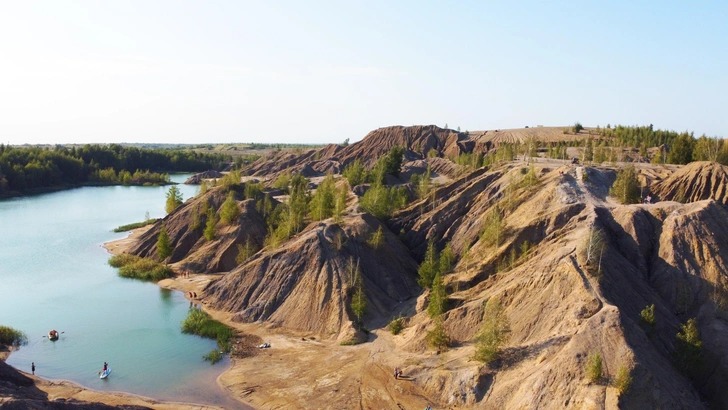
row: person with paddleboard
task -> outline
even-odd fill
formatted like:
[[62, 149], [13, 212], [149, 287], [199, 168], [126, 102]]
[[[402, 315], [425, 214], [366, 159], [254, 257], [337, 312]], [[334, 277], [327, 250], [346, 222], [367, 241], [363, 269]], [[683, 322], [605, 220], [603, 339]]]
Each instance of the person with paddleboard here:
[[104, 362], [103, 368], [102, 372], [103, 372], [107, 371], [108, 367], [108, 363], [106, 362]]

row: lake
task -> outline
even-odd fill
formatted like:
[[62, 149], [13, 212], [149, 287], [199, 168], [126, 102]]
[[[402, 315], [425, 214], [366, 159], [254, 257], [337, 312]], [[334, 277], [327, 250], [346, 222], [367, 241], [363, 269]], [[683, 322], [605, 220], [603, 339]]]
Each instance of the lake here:
[[[229, 365], [229, 359], [212, 366], [201, 357], [217, 346], [215, 341], [181, 333], [180, 324], [191, 306], [181, 292], [160, 289], [156, 284], [118, 277], [117, 270], [107, 264], [110, 254], [102, 247], [102, 243], [126, 237], [129, 233], [112, 233], [113, 229], [121, 225], [142, 221], [147, 211], [152, 218], [165, 216], [164, 208], [168, 187], [86, 187], [46, 194], [0, 201], [0, 323], [23, 331], [29, 336], [29, 343], [10, 355], [6, 363], [29, 373], [32, 361], [36, 363], [36, 375], [49, 379], [69, 380], [94, 390], [128, 392], [163, 400], [219, 405], [228, 408], [244, 407], [231, 398], [214, 381]], [[197, 194], [198, 186], [178, 185], [185, 200]], [[113, 370], [109, 378], [101, 380], [98, 374], [105, 360]], [[58, 341], [52, 342], [45, 336], [51, 328], [62, 332]], [[183, 182], [189, 175], [172, 175], [172, 181]]]

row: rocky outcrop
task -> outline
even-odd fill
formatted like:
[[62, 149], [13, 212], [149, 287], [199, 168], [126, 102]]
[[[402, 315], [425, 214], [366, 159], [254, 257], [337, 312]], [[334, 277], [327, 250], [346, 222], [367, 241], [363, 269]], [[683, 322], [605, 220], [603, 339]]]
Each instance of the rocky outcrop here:
[[205, 172], [198, 173], [187, 179], [183, 184], [194, 185], [199, 185], [203, 180], [208, 179], [212, 179], [221, 178], [225, 175], [215, 170], [203, 171]]

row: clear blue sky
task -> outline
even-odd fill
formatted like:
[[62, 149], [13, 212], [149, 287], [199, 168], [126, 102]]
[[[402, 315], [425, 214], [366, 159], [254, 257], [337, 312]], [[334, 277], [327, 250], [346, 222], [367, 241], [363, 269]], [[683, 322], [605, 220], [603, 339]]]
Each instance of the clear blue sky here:
[[130, 142], [289, 142], [308, 143], [357, 141], [374, 128], [391, 125], [434, 124], [472, 130], [544, 125], [653, 124], [657, 127], [728, 137], [728, 1], [474, 1], [470, 2], [388, 1], [52, 1], [5, 1], [0, 4], [0, 143]]

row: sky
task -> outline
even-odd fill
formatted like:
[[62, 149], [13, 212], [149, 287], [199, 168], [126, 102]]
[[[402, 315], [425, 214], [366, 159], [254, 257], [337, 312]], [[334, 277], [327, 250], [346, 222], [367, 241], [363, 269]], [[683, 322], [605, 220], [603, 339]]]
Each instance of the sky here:
[[712, 136], [728, 136], [728, 2], [722, 1], [397, 1], [131, 1], [28, 1], [0, 1], [0, 143], [21, 144], [133, 142], [184, 143], [262, 142], [323, 143], [361, 140], [372, 129], [393, 125], [433, 124], [466, 130], [517, 128], [528, 125], [565, 126], [579, 121], [586, 126], [613, 124], [645, 125]]

